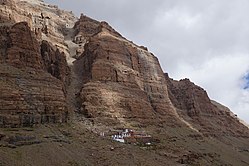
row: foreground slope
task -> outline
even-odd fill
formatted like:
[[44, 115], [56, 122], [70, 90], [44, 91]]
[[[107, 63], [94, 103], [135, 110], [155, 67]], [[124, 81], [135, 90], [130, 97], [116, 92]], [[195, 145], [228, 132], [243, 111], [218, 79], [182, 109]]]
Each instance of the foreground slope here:
[[[245, 126], [225, 107], [209, 99], [207, 93], [201, 88], [192, 83], [187, 79], [176, 81], [164, 74], [156, 57], [143, 46], [139, 46], [126, 39], [105, 22], [100, 22], [83, 15], [78, 20], [72, 13], [61, 10], [56, 6], [46, 4], [40, 0], [11, 1], [7, 0], [1, 0], [0, 35], [0, 85], [0, 165], [182, 165], [249, 165], [249, 129]], [[119, 144], [103, 134], [118, 128], [129, 128], [140, 131], [144, 131], [152, 136], [154, 141], [151, 146], [141, 146], [130, 144]]]

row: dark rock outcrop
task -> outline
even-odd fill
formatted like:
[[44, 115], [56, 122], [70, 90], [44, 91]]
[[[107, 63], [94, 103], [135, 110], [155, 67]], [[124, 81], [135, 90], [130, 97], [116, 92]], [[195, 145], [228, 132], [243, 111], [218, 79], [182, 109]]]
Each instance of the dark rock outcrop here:
[[42, 41], [41, 48], [41, 54], [44, 64], [46, 70], [53, 76], [57, 78], [63, 82], [65, 86], [69, 84], [70, 82], [70, 69], [67, 64], [66, 58], [63, 52], [62, 54], [58, 49], [54, 49], [47, 41]]

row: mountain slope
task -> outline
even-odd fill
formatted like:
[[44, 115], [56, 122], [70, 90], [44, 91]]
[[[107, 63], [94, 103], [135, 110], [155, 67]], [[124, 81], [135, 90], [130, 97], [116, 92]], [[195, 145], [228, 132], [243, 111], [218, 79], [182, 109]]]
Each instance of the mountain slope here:
[[[226, 108], [215, 102], [210, 100], [206, 92], [201, 88], [192, 83], [187, 79], [175, 81], [162, 71], [158, 59], [143, 46], [139, 46], [128, 40], [115, 30], [107, 22], [100, 22], [83, 15], [78, 19], [71, 13], [60, 9], [56, 6], [46, 4], [40, 0], [28, 0], [18, 1], [0, 0], [0, 7], [0, 54], [0, 141], [0, 165], [182, 165], [248, 165], [249, 133], [249, 129], [244, 125]], [[118, 143], [111, 140], [111, 132], [120, 128], [127, 128], [148, 133], [153, 139], [151, 146]]]

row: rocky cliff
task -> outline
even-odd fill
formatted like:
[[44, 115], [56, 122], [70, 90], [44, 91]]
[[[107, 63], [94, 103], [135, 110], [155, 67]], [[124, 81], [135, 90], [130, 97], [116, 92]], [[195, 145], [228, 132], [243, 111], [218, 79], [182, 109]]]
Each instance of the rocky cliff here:
[[42, 123], [59, 123], [68, 121], [68, 107], [66, 104], [66, 88], [70, 81], [70, 69], [66, 60], [69, 53], [67, 45], [64, 40], [63, 30], [72, 26], [76, 19], [71, 13], [60, 10], [56, 6], [44, 4], [43, 1], [8, 1], [2, 0], [0, 5], [1, 15], [1, 39], [0, 43], [1, 47], [1, 54], [0, 58], [1, 64], [1, 105], [0, 109], [1, 121], [1, 126], [13, 126], [11, 127], [31, 126]]
[[174, 117], [175, 113], [168, 96], [166, 83], [162, 70], [156, 57], [146, 50], [143, 49], [126, 40], [104, 26], [100, 23], [99, 28], [99, 32], [93, 36], [85, 46], [85, 51], [79, 58], [78, 62], [85, 72], [83, 75], [83, 81], [84, 85], [81, 91], [82, 106], [81, 111], [91, 117], [101, 117], [101, 119], [107, 118], [110, 121], [115, 121], [119, 123], [127, 119], [132, 120], [143, 120], [153, 118], [158, 115], [168, 115]]
[[[17, 165], [18, 161], [23, 164], [54, 165], [76, 165], [171, 165], [184, 164], [195, 165], [249, 165], [248, 154], [248, 149], [249, 130], [229, 109], [210, 99], [205, 90], [186, 79], [178, 81], [169, 78], [168, 74], [164, 74], [157, 58], [143, 46], [139, 46], [128, 40], [115, 30], [108, 23], [94, 20], [82, 14], [78, 20], [71, 12], [64, 11], [53, 5], [49, 5], [40, 0], [0, 0], [0, 129], [0, 165]], [[131, 145], [122, 145], [115, 143], [108, 138], [98, 136], [118, 128], [128, 128], [145, 131], [151, 134], [156, 141], [152, 146], [142, 147]], [[26, 153], [21, 158], [15, 157], [15, 152], [8, 148], [17, 148], [18, 153]], [[28, 145], [32, 145], [38, 154], [31, 153]], [[34, 156], [34, 163], [26, 160], [29, 155]], [[112, 155], [116, 155], [119, 160], [113, 160]], [[125, 158], [127, 162], [123, 162], [121, 158]], [[86, 156], [83, 160], [80, 155]], [[44, 153], [49, 159], [44, 158]], [[5, 153], [6, 148], [9, 155]]]
[[[5, 127], [12, 126], [10, 127], [32, 126], [36, 124], [52, 122], [52, 123], [61, 122], [66, 122], [68, 118], [68, 112], [67, 107], [65, 104], [65, 90], [61, 81], [58, 80], [48, 73], [49, 72], [63, 81], [63, 74], [57, 74], [58, 73], [62, 73], [65, 71], [58, 67], [53, 70], [54, 74], [47, 66], [52, 64], [52, 62], [47, 62], [47, 58], [52, 59], [54, 55], [50, 52], [45, 59], [44, 55], [44, 51], [41, 55], [41, 49], [43, 50], [43, 45], [40, 46], [33, 32], [32, 33], [26, 22], [21, 22], [9, 27], [5, 26], [1, 27], [2, 31], [1, 38], [5, 39], [1, 45], [3, 50], [1, 56], [1, 94], [0, 99], [1, 103], [0, 112], [0, 126]], [[58, 54], [59, 58], [54, 59], [54, 63], [67, 67], [65, 56]]]
[[240, 120], [227, 108], [216, 102], [210, 100], [205, 90], [191, 82], [189, 79], [185, 79], [178, 81], [169, 78], [168, 74], [164, 74], [167, 81], [168, 88], [168, 92], [171, 100], [173, 104], [178, 111], [178, 114], [184, 119], [189, 122], [205, 135], [210, 135], [218, 137], [222, 135], [228, 135], [226, 134], [244, 137], [242, 136], [248, 137], [248, 128], [241, 124]]

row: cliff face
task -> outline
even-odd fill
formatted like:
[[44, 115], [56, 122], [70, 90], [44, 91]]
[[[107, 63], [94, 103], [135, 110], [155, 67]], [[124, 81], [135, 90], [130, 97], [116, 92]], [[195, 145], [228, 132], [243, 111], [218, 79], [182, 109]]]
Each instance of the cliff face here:
[[[141, 124], [145, 125], [155, 123], [159, 120], [167, 123], [171, 125], [185, 126], [190, 124], [200, 131], [204, 131], [208, 133], [214, 130], [236, 134], [243, 133], [243, 128], [236, 118], [230, 116], [230, 114], [217, 107], [217, 105], [213, 104], [203, 89], [195, 85], [188, 80], [174, 81], [164, 74], [156, 57], [143, 46], [138, 46], [125, 38], [111, 27], [108, 23], [94, 20], [82, 14], [78, 22], [72, 14], [61, 10], [54, 6], [45, 4], [41, 1], [27, 0], [23, 1], [2, 1], [1, 10], [2, 10], [1, 39], [1, 64], [13, 67], [24, 72], [23, 69], [33, 70], [42, 73], [50, 75], [49, 82], [53, 83], [56, 82], [58, 93], [51, 94], [53, 103], [51, 108], [45, 108], [47, 104], [42, 101], [43, 108], [34, 108], [40, 112], [50, 110], [57, 112], [66, 113], [67, 111], [80, 113], [95, 122], [102, 123], [106, 125], [129, 126]], [[238, 132], [230, 132], [229, 126], [222, 128], [216, 126], [224, 125], [226, 119], [236, 124], [234, 128], [239, 128]], [[215, 125], [210, 120], [202, 121], [202, 118], [213, 117]], [[37, 96], [43, 93], [43, 87], [40, 93], [36, 92]], [[25, 12], [28, 7], [32, 7], [32, 10]], [[25, 22], [13, 24], [23, 19]], [[57, 105], [60, 109], [54, 109]], [[15, 112], [19, 111], [11, 109]], [[57, 95], [62, 97], [57, 98]], [[69, 63], [70, 67], [66, 64]]]
[[[33, 165], [45, 161], [47, 165], [56, 165], [63, 163], [67, 165], [77, 165], [78, 162], [90, 165], [106, 165], [162, 165], [175, 165], [179, 164], [200, 165], [249, 165], [247, 149], [249, 136], [249, 129], [227, 108], [209, 99], [205, 90], [186, 79], [178, 81], [171, 79], [168, 75], [163, 73], [158, 60], [146, 47], [137, 45], [125, 38], [105, 22], [100, 22], [83, 15], [78, 20], [72, 13], [61, 10], [56, 6], [46, 4], [41, 0], [9, 0], [0, 0], [0, 132], [0, 164], [14, 165], [10, 162], [2, 162], [9, 158], [14, 161], [20, 162], [18, 158], [13, 157], [15, 152], [9, 150], [7, 154], [1, 147], [28, 146], [16, 149], [20, 152], [25, 149], [25, 154], [33, 155], [36, 162], [28, 162], [24, 158], [23, 163]], [[151, 134], [156, 143], [150, 146], [141, 148], [137, 146], [116, 144], [107, 137], [98, 137], [104, 133], [117, 128], [128, 128], [145, 131]], [[33, 148], [37, 150], [37, 154], [27, 152], [31, 143]], [[118, 161], [113, 159], [113, 154], [120, 155]], [[12, 131], [8, 131], [7, 127], [17, 127]], [[124, 158], [128, 161], [132, 156], [133, 160], [126, 162], [120, 161]], [[50, 156], [52, 161], [48, 161], [43, 156]], [[115, 152], [116, 147], [121, 152], [120, 154]], [[87, 158], [83, 161], [82, 154]], [[52, 123], [54, 125], [42, 125]], [[58, 148], [57, 142], [61, 143]], [[144, 161], [145, 157], [149, 161]]]
[[59, 9], [58, 6], [54, 5], [45, 4], [42, 0], [21, 0], [23, 1], [17, 0], [0, 0], [0, 12], [1, 10], [0, 22], [2, 25], [7, 24], [13, 24], [19, 22], [26, 22], [35, 35], [37, 40], [42, 41], [40, 40], [45, 40], [50, 42], [54, 44], [59, 50], [64, 52], [67, 57], [69, 53], [67, 49], [68, 49], [64, 39], [64, 34], [66, 29], [73, 27], [77, 19], [72, 13]]
[[104, 27], [94, 36], [93, 36], [85, 46], [85, 51], [76, 63], [79, 63], [82, 67], [84, 71], [83, 78], [84, 85], [81, 91], [82, 105], [81, 111], [91, 117], [107, 118], [110, 121], [122, 122], [126, 119], [143, 120], [150, 118], [155, 118], [156, 115], [171, 115], [174, 119], [174, 112], [170, 101], [167, 94], [167, 88], [162, 70], [156, 57], [155, 57], [150, 53], [129, 42], [121, 37], [116, 36], [106, 28]]
[[60, 52], [59, 49], [56, 49], [52, 46], [46, 41], [42, 41], [40, 48], [42, 60], [43, 60], [45, 70], [53, 76], [62, 81], [62, 82], [66, 87], [69, 83], [70, 85], [70, 69], [67, 63], [65, 54]]
[[194, 117], [199, 115], [208, 114], [220, 114], [220, 112], [216, 110], [216, 108], [211, 103], [211, 101], [208, 96], [205, 90], [198, 86], [197, 86], [188, 79], [184, 79], [179, 81], [176, 81], [168, 77], [168, 74], [164, 74], [167, 81], [168, 91], [170, 98], [172, 102], [176, 108], [182, 110], [186, 110], [187, 115], [191, 117]]
[[[14, 127], [31, 126], [42, 123], [50, 123], [66, 122], [68, 118], [68, 111], [65, 102], [65, 90], [62, 83], [65, 82], [67, 64], [64, 56], [57, 52], [57, 56], [56, 58], [52, 51], [45, 58], [44, 43], [41, 47], [32, 31], [31, 31], [26, 22], [23, 22], [12, 25], [14, 26], [3, 26], [1, 27], [2, 49], [0, 68], [1, 68], [0, 78], [1, 84], [0, 89], [1, 93], [0, 98], [0, 127]], [[54, 64], [57, 64], [53, 70], [49, 67]], [[59, 78], [63, 81], [61, 82], [52, 76]], [[48, 42], [46, 47], [49, 47]], [[42, 48], [42, 55], [40, 51]], [[52, 75], [48, 74], [49, 71]]]
[[235, 116], [232, 113], [229, 109], [215, 102], [210, 100], [205, 90], [191, 82], [189, 79], [185, 79], [178, 81], [172, 80], [174, 79], [169, 78], [168, 74], [164, 74], [167, 81], [168, 91], [171, 100], [174, 106], [177, 108], [179, 115], [189, 122], [197, 129], [206, 136], [210, 135], [214, 136], [219, 137], [223, 135], [228, 135], [247, 137], [249, 136], [248, 128], [241, 124], [240, 120]]
[[10, 126], [12, 127], [31, 126], [42, 123], [59, 123], [68, 121], [68, 107], [66, 104], [66, 88], [70, 82], [70, 70], [67, 64], [66, 57], [69, 53], [67, 45], [64, 40], [64, 30], [73, 26], [76, 19], [71, 13], [60, 10], [57, 6], [49, 5], [45, 4], [41, 1], [32, 0], [20, 1], [15, 0], [11, 1], [1, 0], [0, 5], [1, 14], [0, 19], [1, 23], [0, 27], [1, 35], [0, 48], [1, 86], [1, 93], [0, 98], [1, 102], [0, 113], [0, 127], [6, 127]]
[[23, 67], [29, 67], [33, 68], [40, 69], [44, 68], [44, 63], [43, 65], [42, 59], [39, 53], [40, 52], [39, 48], [39, 44], [34, 35], [30, 30], [27, 23], [25, 22], [21, 22], [23, 23], [18, 23], [12, 26], [8, 32], [8, 37], [10, 42], [7, 45], [9, 46], [6, 53], [7, 55], [5, 62], [14, 66], [22, 68]]

